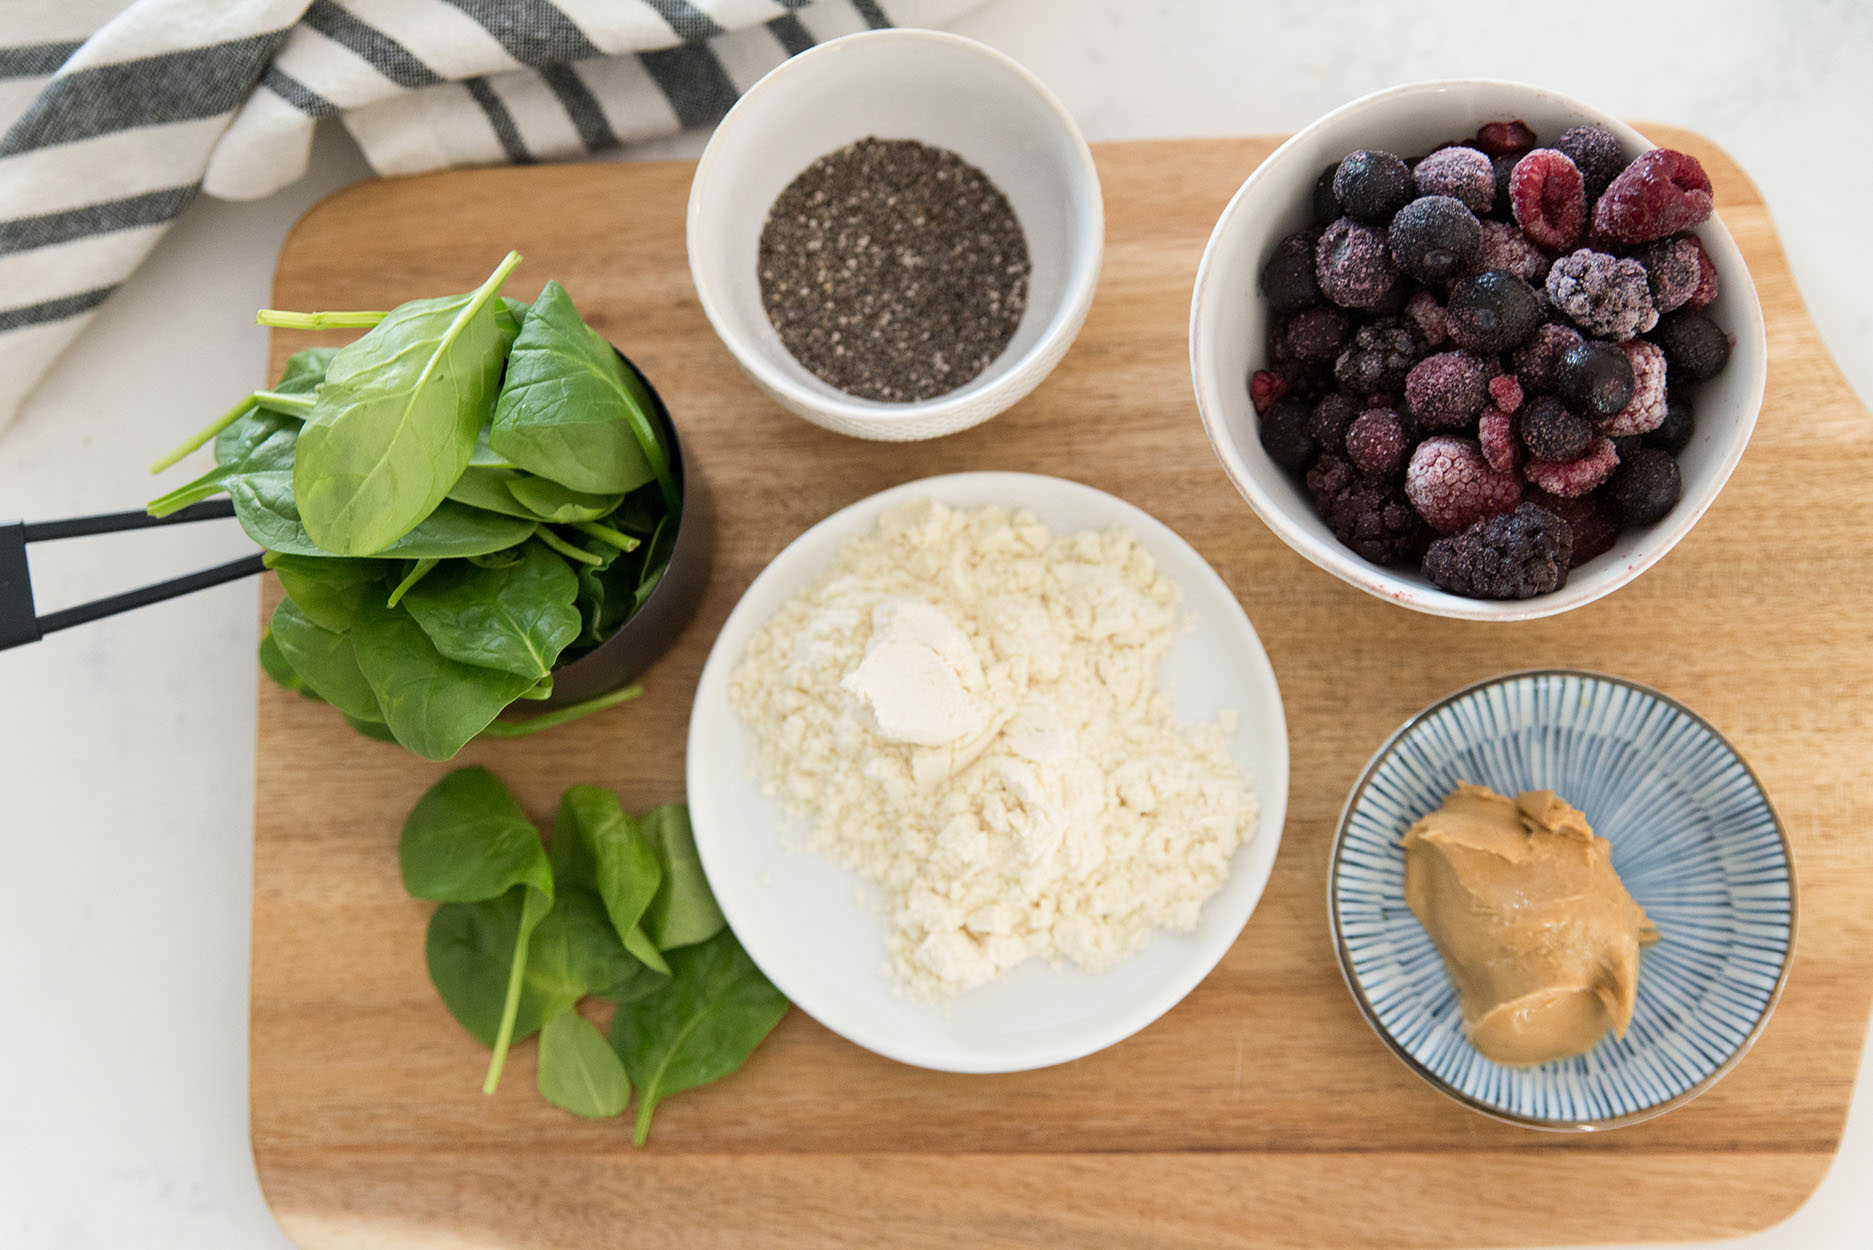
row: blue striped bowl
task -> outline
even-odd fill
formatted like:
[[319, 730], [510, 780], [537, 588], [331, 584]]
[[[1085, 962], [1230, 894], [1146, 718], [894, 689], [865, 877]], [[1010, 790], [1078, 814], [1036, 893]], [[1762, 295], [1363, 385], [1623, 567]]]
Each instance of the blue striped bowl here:
[[[1341, 968], [1361, 1011], [1388, 1046], [1422, 1078], [1466, 1106], [1517, 1125], [1565, 1131], [1591, 1131], [1634, 1123], [1678, 1106], [1707, 1089], [1742, 1058], [1765, 1024], [1788, 974], [1795, 928], [1796, 895], [1789, 844], [1757, 778], [1722, 736], [1695, 713], [1660, 693], [1621, 679], [1578, 671], [1548, 670], [1508, 674], [1462, 689], [1414, 716], [1379, 749], [1349, 798], [1333, 848], [1328, 906]], [[1663, 934], [1643, 953], [1633, 1022], [1623, 1040], [1609, 1037], [1583, 1056], [1530, 1068], [1508, 1068], [1485, 1059], [1464, 1038], [1457, 1000], [1438, 953], [1404, 900], [1402, 836], [1466, 779], [1508, 794], [1547, 787], [1582, 810], [1595, 830], [1611, 842], [1615, 869]]]

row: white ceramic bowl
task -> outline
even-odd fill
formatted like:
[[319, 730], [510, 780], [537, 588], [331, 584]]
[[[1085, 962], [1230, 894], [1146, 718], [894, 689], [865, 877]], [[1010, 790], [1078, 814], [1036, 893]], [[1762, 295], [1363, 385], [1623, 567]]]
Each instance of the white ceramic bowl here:
[[[1033, 75], [1001, 53], [962, 37], [926, 30], [883, 30], [836, 39], [786, 61], [752, 86], [719, 124], [697, 167], [687, 209], [687, 244], [693, 283], [712, 326], [747, 375], [777, 403], [816, 424], [860, 438], [906, 442], [952, 433], [987, 420], [1026, 396], [1056, 365], [1078, 332], [1091, 302], [1103, 255], [1104, 217], [1096, 171], [1086, 143], [1058, 101]], [[952, 392], [922, 402], [894, 404], [855, 398], [821, 381], [791, 357], [762, 309], [757, 271], [759, 235], [776, 196], [815, 159], [868, 136], [916, 140], [953, 151], [985, 173], [1006, 195], [1025, 234], [1031, 263], [1028, 308], [1007, 348], [976, 379]]]
[[1694, 230], [1720, 272], [1721, 294], [1706, 311], [1735, 341], [1727, 368], [1696, 392], [1696, 436], [1678, 457], [1684, 486], [1680, 501], [1662, 521], [1622, 532], [1612, 550], [1572, 571], [1563, 589], [1523, 601], [1493, 602], [1454, 596], [1431, 585], [1416, 569], [1372, 565], [1339, 543], [1314, 509], [1302, 485], [1263, 451], [1246, 385], [1249, 372], [1266, 364], [1267, 311], [1258, 289], [1259, 271], [1278, 240], [1309, 223], [1311, 191], [1322, 169], [1357, 148], [1382, 148], [1410, 156], [1474, 131], [1481, 122], [1521, 118], [1547, 143], [1574, 124], [1604, 125], [1634, 154], [1655, 146], [1626, 124], [1565, 96], [1527, 85], [1489, 80], [1453, 80], [1408, 84], [1368, 95], [1327, 114], [1284, 143], [1245, 180], [1219, 219], [1200, 265], [1192, 300], [1190, 346], [1192, 377], [1203, 424], [1225, 472], [1260, 518], [1303, 557], [1354, 586], [1417, 611], [1465, 619], [1518, 620], [1552, 615], [1589, 603], [1625, 585], [1665, 555], [1709, 507], [1743, 453], [1760, 409], [1766, 374], [1766, 344], [1761, 308], [1745, 264], [1727, 229], [1714, 217]]
[[[1116, 1043], [1152, 1022], [1184, 997], [1214, 966], [1239, 935], [1266, 886], [1282, 833], [1288, 780], [1288, 742], [1278, 686], [1259, 639], [1232, 592], [1194, 549], [1150, 515], [1102, 491], [1063, 479], [1006, 472], [975, 472], [922, 479], [873, 495], [823, 520], [789, 545], [753, 582], [721, 629], [700, 678], [689, 724], [686, 789], [703, 868], [731, 927], [762, 971], [802, 1010], [854, 1043], [907, 1064], [962, 1073], [1014, 1071], [1065, 1062]], [[1203, 905], [1196, 930], [1187, 934], [1155, 933], [1144, 949], [1097, 976], [1030, 960], [995, 981], [938, 1004], [901, 998], [885, 974], [884, 920], [855, 897], [861, 879], [819, 855], [795, 849], [802, 833], [750, 775], [752, 736], [729, 705], [728, 680], [754, 634], [784, 602], [819, 578], [844, 542], [873, 528], [884, 510], [929, 496], [958, 507], [1029, 508], [1057, 533], [1122, 526], [1135, 533], [1163, 571], [1180, 589], [1195, 628], [1179, 636], [1159, 672], [1182, 724], [1206, 723], [1228, 708], [1240, 714], [1233, 755], [1251, 774], [1260, 806], [1258, 832], [1235, 854], [1224, 886]]]

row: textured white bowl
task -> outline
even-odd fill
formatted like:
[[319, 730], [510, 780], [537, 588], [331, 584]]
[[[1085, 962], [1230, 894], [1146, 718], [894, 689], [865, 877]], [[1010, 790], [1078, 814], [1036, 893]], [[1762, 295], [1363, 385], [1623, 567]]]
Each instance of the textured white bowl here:
[[[958, 36], [926, 30], [885, 30], [842, 37], [787, 60], [754, 85], [719, 124], [697, 167], [687, 208], [687, 246], [693, 282], [709, 322], [747, 375], [778, 404], [818, 425], [860, 438], [906, 442], [952, 433], [989, 419], [1024, 397], [1050, 373], [1075, 338], [1091, 302], [1103, 255], [1104, 219], [1097, 175], [1087, 144], [1056, 98], [1029, 72], [999, 52]], [[1027, 310], [1005, 351], [970, 383], [944, 395], [916, 403], [884, 403], [853, 397], [821, 381], [791, 357], [762, 309], [757, 271], [758, 240], [770, 206], [781, 191], [816, 158], [868, 136], [916, 140], [953, 151], [985, 173], [1007, 197], [1026, 237], [1032, 267]]]
[[[1210, 971], [1238, 937], [1267, 884], [1280, 841], [1288, 786], [1288, 739], [1278, 686], [1264, 650], [1234, 594], [1194, 549], [1148, 513], [1092, 487], [1052, 477], [1003, 472], [975, 472], [927, 478], [875, 494], [821, 521], [784, 549], [752, 583], [721, 629], [701, 674], [689, 722], [686, 787], [697, 845], [706, 874], [730, 925], [758, 966], [792, 1001], [826, 1027], [879, 1054], [925, 1068], [974, 1073], [1013, 1071], [1065, 1062], [1121, 1041], [1172, 1008]], [[1143, 949], [1097, 976], [1031, 961], [944, 1004], [899, 998], [885, 972], [884, 919], [855, 898], [861, 879], [821, 856], [792, 848], [802, 834], [751, 776], [752, 736], [730, 706], [728, 683], [752, 636], [784, 602], [822, 576], [844, 542], [873, 528], [884, 510], [931, 496], [955, 507], [1028, 508], [1057, 533], [1122, 526], [1134, 532], [1166, 576], [1179, 587], [1195, 628], [1178, 636], [1158, 675], [1182, 724], [1206, 723], [1228, 708], [1240, 713], [1232, 754], [1249, 772], [1261, 807], [1258, 831], [1232, 858], [1228, 878], [1202, 908], [1191, 934], [1155, 933]]]
[[1525, 601], [1493, 602], [1452, 595], [1433, 586], [1416, 570], [1372, 565], [1338, 542], [1314, 509], [1302, 485], [1262, 450], [1246, 384], [1250, 372], [1266, 363], [1267, 310], [1257, 286], [1261, 267], [1279, 239], [1308, 224], [1312, 189], [1323, 168], [1357, 148], [1382, 148], [1410, 156], [1474, 132], [1482, 122], [1521, 118], [1548, 144], [1574, 124], [1604, 125], [1634, 154], [1655, 146], [1628, 125], [1568, 97], [1524, 84], [1487, 80], [1453, 80], [1408, 84], [1368, 95], [1327, 114], [1284, 143], [1246, 179], [1217, 222], [1198, 271], [1191, 308], [1190, 351], [1193, 382], [1204, 427], [1224, 471], [1260, 518], [1299, 554], [1357, 588], [1420, 612], [1465, 619], [1520, 620], [1553, 615], [1589, 603], [1625, 585], [1665, 555], [1708, 509], [1743, 453], [1760, 409], [1766, 375], [1766, 344], [1761, 308], [1745, 264], [1727, 229], [1714, 217], [1694, 230], [1719, 270], [1722, 293], [1706, 311], [1735, 341], [1728, 366], [1696, 392], [1696, 435], [1678, 458], [1684, 485], [1680, 501], [1667, 516], [1652, 525], [1624, 530], [1612, 550], [1572, 571], [1563, 589]]

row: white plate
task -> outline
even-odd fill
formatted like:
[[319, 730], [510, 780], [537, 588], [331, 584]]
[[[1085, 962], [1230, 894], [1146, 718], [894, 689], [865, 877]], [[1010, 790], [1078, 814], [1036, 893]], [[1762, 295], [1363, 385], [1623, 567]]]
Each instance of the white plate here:
[[[907, 1064], [958, 1072], [1014, 1072], [1069, 1061], [1121, 1041], [1171, 1008], [1211, 970], [1239, 935], [1267, 883], [1281, 835], [1288, 781], [1287, 733], [1277, 683], [1259, 639], [1228, 586], [1184, 540], [1143, 511], [1092, 487], [1052, 477], [1003, 472], [977, 472], [927, 478], [881, 492], [824, 519], [788, 546], [753, 582], [721, 630], [700, 679], [690, 721], [687, 758], [688, 800], [704, 869], [731, 927], [756, 963], [793, 1002], [824, 1025], [861, 1046]], [[1204, 906], [1194, 933], [1155, 933], [1145, 949], [1098, 976], [1033, 961], [943, 1004], [899, 998], [885, 972], [884, 920], [855, 898], [862, 879], [818, 855], [797, 849], [802, 834], [751, 776], [752, 736], [729, 705], [728, 680], [752, 636], [784, 602], [819, 578], [844, 541], [870, 530], [887, 508], [923, 496], [958, 507], [998, 506], [1029, 509], [1057, 533], [1120, 526], [1131, 530], [1180, 590], [1195, 630], [1178, 637], [1160, 672], [1181, 722], [1192, 726], [1231, 708], [1241, 715], [1233, 753], [1251, 774], [1262, 813], [1255, 837], [1236, 852], [1226, 884]]]

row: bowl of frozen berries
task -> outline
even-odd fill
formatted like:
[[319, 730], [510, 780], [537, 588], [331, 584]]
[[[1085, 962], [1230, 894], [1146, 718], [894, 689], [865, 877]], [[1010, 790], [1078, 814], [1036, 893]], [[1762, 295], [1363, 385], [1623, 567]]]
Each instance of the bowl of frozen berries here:
[[1260, 518], [1301, 555], [1355, 586], [1422, 612], [1471, 619], [1524, 619], [1555, 614], [1600, 598], [1637, 577], [1685, 536], [1728, 479], [1750, 437], [1762, 399], [1767, 354], [1759, 302], [1740, 252], [1713, 210], [1711, 181], [1693, 155], [1655, 146], [1630, 127], [1565, 96], [1517, 83], [1467, 80], [1411, 84], [1360, 98], [1308, 126], [1261, 163], [1233, 197], [1210, 237], [1193, 292], [1190, 341], [1193, 381], [1204, 426], [1225, 471]]

